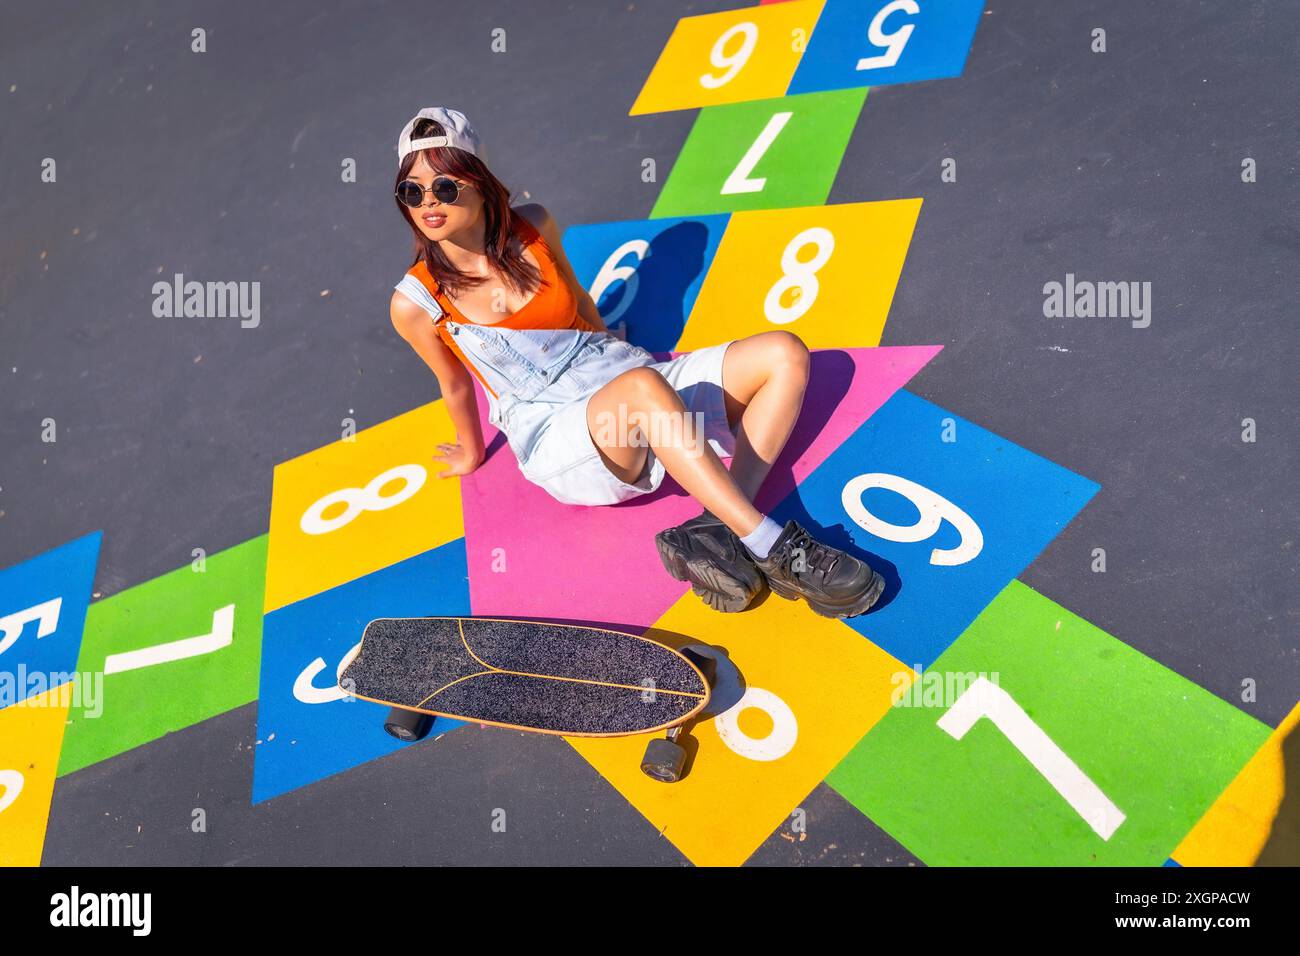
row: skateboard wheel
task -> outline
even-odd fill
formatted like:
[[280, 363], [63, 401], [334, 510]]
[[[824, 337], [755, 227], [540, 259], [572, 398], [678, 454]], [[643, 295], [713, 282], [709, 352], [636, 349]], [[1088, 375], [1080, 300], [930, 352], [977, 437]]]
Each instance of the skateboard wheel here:
[[384, 728], [390, 735], [400, 740], [408, 742], [415, 742], [426, 736], [434, 720], [428, 715], [393, 706], [385, 719]]
[[665, 738], [655, 738], [648, 745], [641, 766], [642, 771], [651, 778], [666, 783], [677, 782], [681, 777], [687, 755], [685, 749], [678, 744]]

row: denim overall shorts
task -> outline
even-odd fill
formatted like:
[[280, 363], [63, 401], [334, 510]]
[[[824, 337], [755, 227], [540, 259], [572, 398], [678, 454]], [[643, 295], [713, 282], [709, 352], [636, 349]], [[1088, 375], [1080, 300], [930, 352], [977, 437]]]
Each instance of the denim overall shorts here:
[[587, 399], [622, 371], [645, 366], [655, 367], [677, 392], [703, 429], [704, 438], [721, 458], [734, 453], [735, 433], [727, 423], [722, 387], [722, 360], [729, 342], [659, 362], [653, 354], [604, 330], [560, 329], [514, 329], [452, 321], [418, 280], [408, 275], [396, 288], [431, 314], [436, 325], [444, 323], [460, 350], [488, 386], [489, 422], [504, 433], [524, 477], [564, 504], [608, 505], [657, 490], [666, 471], [651, 450], [647, 470], [636, 483], [626, 483], [611, 472], [596, 450], [586, 419]]

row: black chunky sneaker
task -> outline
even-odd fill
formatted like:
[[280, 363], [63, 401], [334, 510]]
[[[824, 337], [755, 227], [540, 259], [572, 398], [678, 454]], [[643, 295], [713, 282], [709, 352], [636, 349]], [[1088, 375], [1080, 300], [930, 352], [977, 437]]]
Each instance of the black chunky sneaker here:
[[754, 563], [763, 574], [773, 592], [789, 600], [805, 599], [814, 612], [826, 617], [843, 618], [863, 613], [872, 607], [884, 590], [885, 581], [862, 561], [843, 551], [817, 541], [797, 522], [789, 520], [765, 559], [755, 559]]
[[748, 607], [763, 587], [764, 579], [750, 554], [736, 535], [717, 517], [705, 509], [699, 516], [656, 534], [656, 546], [664, 567], [672, 577], [691, 583], [693, 591], [707, 604], [716, 610], [729, 613], [741, 611]]

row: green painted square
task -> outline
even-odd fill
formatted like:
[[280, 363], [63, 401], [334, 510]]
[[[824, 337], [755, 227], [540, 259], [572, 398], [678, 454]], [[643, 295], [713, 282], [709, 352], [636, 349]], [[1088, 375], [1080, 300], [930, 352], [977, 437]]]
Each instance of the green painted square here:
[[[847, 144], [866, 99], [866, 88], [815, 93], [702, 108], [650, 216], [654, 218], [825, 204]], [[722, 193], [723, 187], [769, 124], [776, 113], [792, 113], [745, 178], [767, 180], [758, 192]]]
[[[266, 534], [206, 558], [202, 573], [187, 566], [90, 605], [78, 665], [78, 682], [85, 682], [87, 672], [102, 677], [102, 697], [74, 701], [62, 747], [58, 775], [67, 774], [257, 699], [267, 538]], [[139, 659], [120, 659], [129, 669], [103, 675], [109, 656], [214, 634], [214, 614], [228, 605], [234, 605], [230, 644], [220, 648], [174, 660], [134, 667]]]
[[[827, 783], [928, 865], [1116, 865], [1159, 866], [1267, 738], [1269, 727], [1014, 580], [933, 665], [920, 693], [935, 696], [931, 706], [895, 706], [828, 776]], [[959, 741], [937, 725], [959, 691], [941, 699], [934, 674], [987, 674], [1126, 816], [1105, 841], [989, 719], [979, 718]]]

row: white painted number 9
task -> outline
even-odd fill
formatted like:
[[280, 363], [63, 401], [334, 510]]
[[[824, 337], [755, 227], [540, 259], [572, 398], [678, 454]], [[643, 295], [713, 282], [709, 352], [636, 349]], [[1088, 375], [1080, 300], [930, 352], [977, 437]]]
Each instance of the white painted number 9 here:
[[[702, 74], [699, 78], [700, 85], [708, 89], [717, 89], [732, 80], [752, 54], [758, 39], [758, 26], [752, 22], [743, 22], [734, 25], [722, 34], [715, 43], [710, 53], [710, 61], [714, 67], [726, 71], [719, 77], [710, 73]], [[741, 46], [735, 53], [728, 55], [723, 52], [729, 40], [738, 33], [744, 36]]]
[[[934, 536], [945, 519], [959, 531], [961, 541], [951, 550], [933, 549], [929, 563], [940, 566], [953, 566], [967, 563], [979, 555], [983, 546], [982, 532], [976, 522], [956, 505], [934, 492], [916, 483], [896, 475], [881, 473], [859, 475], [847, 483], [842, 492], [842, 504], [849, 517], [869, 533], [883, 539], [905, 543], [918, 542]], [[918, 522], [909, 526], [894, 525], [879, 518], [868, 511], [861, 500], [863, 493], [872, 488], [883, 488], [903, 496], [913, 503], [919, 511]]]

